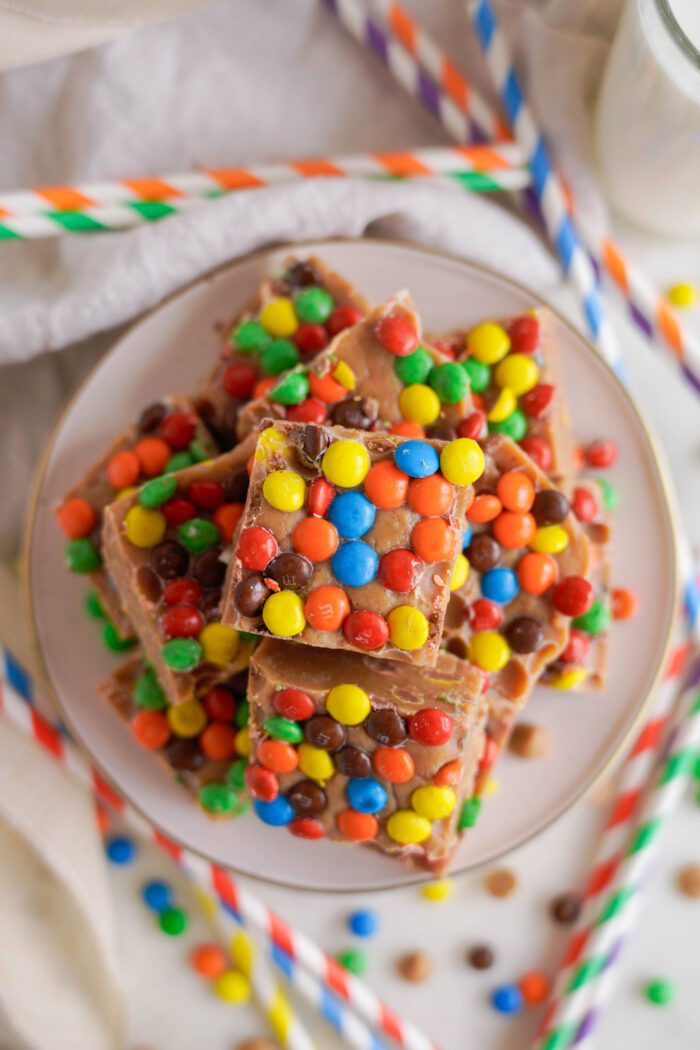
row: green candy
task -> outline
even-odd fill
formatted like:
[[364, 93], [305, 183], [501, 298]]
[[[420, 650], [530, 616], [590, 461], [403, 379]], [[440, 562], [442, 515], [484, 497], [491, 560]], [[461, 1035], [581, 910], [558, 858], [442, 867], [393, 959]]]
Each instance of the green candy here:
[[294, 299], [294, 306], [297, 317], [304, 323], [313, 324], [322, 324], [326, 322], [334, 307], [334, 301], [332, 297], [325, 289], [314, 286], [301, 290]]
[[146, 482], [141, 488], [139, 494], [139, 501], [142, 506], [149, 508], [156, 508], [167, 502], [174, 496], [177, 491], [178, 486], [177, 481], [172, 475], [166, 474]]
[[434, 366], [433, 358], [424, 348], [420, 347], [405, 357], [396, 357], [394, 361], [394, 372], [404, 385], [411, 385], [417, 383], [425, 383]]
[[165, 468], [164, 473], [173, 473], [194, 465], [194, 460], [190, 452], [184, 450], [176, 453], [167, 461]]
[[347, 971], [357, 976], [363, 975], [368, 970], [368, 958], [366, 953], [359, 949], [348, 949], [339, 953], [336, 957], [339, 964]]
[[178, 537], [181, 543], [192, 553], [199, 554], [219, 544], [221, 540], [221, 533], [215, 524], [207, 519], [199, 518], [193, 518], [179, 526]]
[[462, 400], [469, 390], [469, 380], [464, 369], [457, 362], [446, 362], [432, 369], [429, 378], [429, 383], [443, 404], [455, 404]]
[[184, 933], [187, 928], [189, 921], [187, 913], [182, 908], [170, 907], [160, 913], [158, 917], [158, 921], [161, 931], [170, 936], [178, 936]]
[[244, 728], [248, 725], [249, 717], [249, 703], [247, 699], [238, 700], [234, 721], [237, 728], [240, 729]]
[[265, 720], [263, 728], [268, 735], [276, 739], [292, 744], [301, 742], [303, 739], [303, 731], [299, 724], [290, 719], [279, 716], [273, 716]]
[[605, 633], [609, 626], [611, 621], [611, 615], [610, 610], [606, 603], [600, 599], [596, 599], [586, 613], [573, 619], [571, 623], [572, 627], [593, 635], [597, 635]]
[[65, 548], [64, 557], [67, 566], [72, 572], [88, 574], [95, 571], [102, 565], [102, 559], [99, 551], [90, 537], [81, 537], [69, 541]]
[[469, 380], [471, 391], [475, 393], [481, 393], [491, 384], [491, 370], [489, 366], [479, 361], [476, 358], [470, 357], [460, 364], [466, 373]]
[[261, 324], [256, 321], [246, 321], [239, 325], [233, 332], [231, 338], [231, 343], [244, 354], [249, 354], [261, 352], [270, 343], [270, 337]]
[[307, 375], [303, 372], [297, 371], [292, 371], [279, 382], [269, 394], [270, 399], [283, 405], [293, 405], [301, 403], [307, 397], [309, 390], [309, 383]]
[[658, 978], [648, 983], [645, 990], [646, 996], [649, 1001], [657, 1005], [667, 1005], [671, 1003], [675, 997], [676, 991], [674, 984], [670, 980], [663, 978]]
[[475, 798], [468, 799], [463, 803], [458, 822], [458, 829], [462, 830], [476, 825], [479, 816], [481, 805], [481, 798], [473, 797]]
[[98, 593], [94, 590], [90, 590], [87, 595], [85, 601], [85, 608], [89, 616], [94, 619], [103, 621], [107, 619], [107, 615], [103, 607]]
[[607, 511], [612, 512], [618, 508], [619, 504], [619, 494], [616, 488], [605, 478], [597, 476], [596, 480], [599, 486], [604, 507]]
[[291, 341], [284, 339], [278, 339], [273, 341], [261, 352], [260, 359], [263, 372], [268, 375], [275, 376], [295, 366], [299, 361], [299, 352], [297, 348]]
[[151, 710], [161, 710], [167, 706], [167, 699], [163, 690], [158, 681], [153, 668], [149, 668], [138, 677], [134, 685], [133, 694], [134, 700], [139, 707]]
[[196, 463], [202, 462], [210, 458], [210, 455], [199, 440], [195, 438], [188, 444], [188, 452], [193, 462]]
[[247, 759], [239, 758], [232, 763], [226, 775], [226, 779], [229, 785], [235, 790], [240, 791], [245, 790], [245, 772], [248, 765]]
[[118, 633], [114, 624], [108, 621], [104, 625], [102, 632], [102, 640], [106, 648], [113, 652], [124, 652], [134, 647], [136, 643], [136, 639], [132, 637], [124, 639]]
[[161, 655], [166, 665], [175, 672], [188, 672], [197, 667], [201, 661], [203, 653], [200, 643], [194, 639], [184, 638], [176, 638], [167, 642], [162, 646]]
[[515, 442], [521, 441], [525, 436], [527, 432], [528, 426], [526, 417], [520, 409], [516, 408], [506, 419], [500, 422], [489, 422], [488, 427], [489, 433], [497, 433], [505, 435], [509, 437]]
[[238, 631], [239, 638], [242, 642], [251, 643], [257, 642], [259, 640], [259, 636], [256, 633], [244, 631]]
[[239, 794], [229, 785], [221, 781], [214, 781], [204, 786], [199, 793], [199, 802], [209, 813], [220, 815], [230, 814], [235, 812], [240, 802]]

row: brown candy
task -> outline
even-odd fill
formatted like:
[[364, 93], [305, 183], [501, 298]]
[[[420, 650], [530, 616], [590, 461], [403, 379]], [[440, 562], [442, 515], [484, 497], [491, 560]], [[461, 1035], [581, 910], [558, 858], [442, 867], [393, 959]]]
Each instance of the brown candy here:
[[152, 548], [150, 555], [151, 568], [163, 579], [174, 579], [182, 575], [186, 572], [189, 562], [189, 553], [182, 545], [173, 540], [166, 540]]
[[372, 416], [364, 400], [357, 398], [349, 398], [335, 404], [331, 412], [331, 420], [334, 425], [353, 429], [366, 430], [370, 428], [376, 418], [376, 412]]
[[350, 745], [343, 748], [337, 755], [335, 760], [338, 770], [343, 774], [349, 777], [360, 778], [371, 776], [372, 771], [372, 765], [369, 755], [362, 749], [354, 745]]
[[700, 898], [700, 865], [688, 865], [679, 871], [677, 875], [676, 882], [678, 889], [686, 896], [693, 898]]
[[166, 747], [166, 754], [168, 762], [174, 770], [196, 772], [201, 769], [204, 764], [204, 756], [200, 749], [197, 741], [192, 739], [172, 738]]
[[423, 982], [432, 976], [433, 968], [432, 958], [425, 952], [416, 951], [407, 953], [399, 957], [396, 963], [397, 972], [406, 980], [415, 983]]
[[483, 574], [496, 566], [500, 560], [501, 550], [500, 546], [494, 538], [487, 533], [481, 533], [473, 537], [467, 551], [467, 555], [470, 565], [477, 571]]
[[285, 278], [290, 286], [300, 288], [320, 284], [320, 277], [316, 269], [311, 262], [304, 260], [298, 260], [285, 272]]
[[550, 747], [550, 739], [547, 730], [543, 727], [527, 723], [519, 723], [514, 728], [508, 746], [511, 752], [521, 758], [533, 758], [542, 757], [549, 753]]
[[301, 554], [290, 552], [286, 552], [278, 555], [271, 561], [265, 571], [265, 577], [271, 579], [283, 589], [295, 591], [304, 587], [311, 578], [313, 571], [313, 566], [310, 560]]
[[[220, 446], [224, 450], [230, 450], [237, 442], [237, 428], [238, 414], [245, 403], [242, 399], [231, 398], [218, 415], [212, 405], [209, 415], [204, 414], [203, 418], [206, 426], [214, 433]], [[199, 410], [202, 416], [202, 409], [200, 405]]]
[[243, 578], [236, 587], [234, 594], [234, 601], [237, 608], [244, 616], [253, 617], [258, 615], [270, 592], [264, 581], [262, 575], [254, 573]]
[[395, 746], [405, 740], [407, 734], [406, 723], [396, 710], [390, 708], [374, 709], [365, 722], [364, 727], [369, 736], [383, 746]]
[[287, 800], [298, 815], [303, 816], [314, 816], [322, 812], [327, 804], [327, 797], [325, 791], [316, 783], [307, 779], [296, 783], [287, 794]]
[[206, 592], [199, 600], [198, 605], [199, 609], [208, 621], [219, 619], [221, 610], [221, 588], [216, 588]]
[[523, 654], [534, 652], [540, 647], [544, 639], [543, 627], [539, 621], [531, 617], [521, 616], [510, 622], [505, 629], [505, 636], [512, 650], [518, 653]]
[[582, 906], [582, 901], [579, 895], [569, 892], [560, 895], [553, 900], [550, 905], [550, 913], [553, 919], [557, 922], [564, 925], [570, 924], [576, 921], [580, 914]]
[[330, 435], [324, 430], [318, 427], [312, 426], [306, 426], [303, 432], [300, 445], [297, 448], [298, 456], [303, 465], [315, 467], [331, 443]]
[[311, 718], [305, 725], [304, 730], [306, 740], [315, 747], [328, 751], [337, 751], [343, 746], [346, 740], [346, 732], [344, 726], [329, 715], [318, 715]]
[[145, 599], [150, 602], [155, 603], [160, 599], [162, 591], [161, 584], [159, 579], [155, 572], [147, 566], [143, 566], [137, 571], [136, 580], [138, 588]]
[[166, 406], [161, 402], [153, 402], [144, 409], [139, 417], [138, 428], [141, 433], [153, 433], [160, 425], [163, 421], [166, 415]]
[[485, 877], [484, 882], [485, 887], [492, 896], [499, 898], [504, 898], [510, 896], [517, 888], [518, 883], [516, 875], [510, 869], [499, 869], [488, 873]]
[[206, 588], [219, 587], [223, 582], [226, 572], [226, 566], [221, 560], [222, 547], [214, 547], [198, 555], [195, 559], [192, 570], [192, 576]]
[[224, 493], [225, 502], [244, 503], [247, 495], [249, 479], [246, 471], [232, 470], [223, 478], [222, 485]]
[[456, 428], [445, 422], [434, 424], [426, 429], [426, 437], [432, 440], [451, 441], [457, 438], [457, 433]]
[[484, 970], [490, 968], [493, 964], [495, 960], [495, 956], [493, 950], [486, 945], [477, 945], [468, 952], [467, 959], [469, 965], [478, 970]]
[[552, 524], [559, 524], [564, 521], [570, 510], [570, 503], [561, 492], [548, 489], [537, 492], [531, 511], [539, 527]]

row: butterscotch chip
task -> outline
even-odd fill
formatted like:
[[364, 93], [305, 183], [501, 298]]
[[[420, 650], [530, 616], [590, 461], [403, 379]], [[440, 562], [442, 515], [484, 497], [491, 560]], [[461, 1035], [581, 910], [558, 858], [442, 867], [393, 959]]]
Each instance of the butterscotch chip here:
[[676, 881], [678, 889], [686, 896], [693, 898], [700, 898], [700, 865], [688, 865], [678, 872]]
[[406, 980], [415, 983], [419, 983], [426, 980], [432, 975], [433, 969], [433, 964], [430, 956], [423, 952], [410, 952], [403, 955], [397, 960], [396, 967], [398, 973]]
[[487, 874], [484, 881], [485, 887], [490, 894], [498, 898], [505, 898], [511, 895], [516, 889], [518, 884], [516, 875], [510, 869], [499, 869]]
[[549, 733], [544, 727], [528, 723], [519, 723], [514, 729], [509, 744], [509, 750], [520, 758], [535, 758], [542, 757], [548, 754], [550, 750], [550, 740]]

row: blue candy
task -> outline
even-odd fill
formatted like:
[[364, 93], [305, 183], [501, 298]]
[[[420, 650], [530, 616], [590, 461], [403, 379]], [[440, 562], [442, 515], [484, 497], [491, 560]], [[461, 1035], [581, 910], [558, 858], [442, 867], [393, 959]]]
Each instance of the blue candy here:
[[146, 905], [153, 911], [157, 913], [161, 913], [170, 907], [172, 903], [173, 895], [171, 886], [167, 883], [159, 880], [151, 880], [142, 886], [142, 897]]
[[514, 985], [504, 985], [497, 988], [492, 992], [491, 1001], [494, 1008], [499, 1012], [505, 1014], [513, 1014], [517, 1013], [522, 1009], [523, 1003], [523, 997], [519, 988]]
[[106, 843], [106, 855], [110, 862], [116, 865], [128, 865], [133, 861], [136, 855], [136, 847], [135, 843], [132, 839], [125, 836], [115, 836], [108, 839]]
[[376, 779], [366, 777], [350, 779], [346, 789], [347, 799], [353, 809], [363, 813], [372, 814], [379, 812], [387, 802], [387, 793], [384, 787]]
[[462, 549], [464, 550], [468, 547], [471, 542], [473, 533], [471, 526], [468, 522], [463, 534], [463, 542]]
[[496, 567], [484, 573], [481, 579], [481, 590], [484, 597], [498, 604], [505, 604], [511, 601], [518, 593], [519, 587], [516, 574], [510, 568], [502, 567]]
[[420, 478], [429, 476], [437, 472], [440, 465], [439, 456], [436, 450], [426, 442], [418, 440], [408, 440], [401, 443], [394, 453], [394, 460], [397, 467], [403, 472], [411, 477]]
[[337, 496], [330, 505], [327, 516], [328, 520], [335, 526], [340, 536], [346, 539], [358, 539], [373, 527], [376, 515], [376, 508], [365, 496], [358, 492], [350, 491]]
[[253, 807], [256, 814], [263, 822], [271, 826], [283, 826], [289, 823], [294, 819], [295, 813], [291, 805], [283, 795], [279, 795], [274, 801], [267, 802], [259, 800], [254, 800]]
[[376, 912], [368, 909], [363, 909], [352, 912], [348, 919], [348, 925], [351, 931], [357, 936], [364, 937], [368, 937], [373, 935], [378, 931], [380, 924], [379, 916]]
[[360, 540], [350, 540], [340, 545], [331, 559], [331, 569], [336, 578], [340, 583], [350, 587], [358, 587], [367, 584], [376, 576], [378, 565], [378, 557], [374, 550], [367, 544]]

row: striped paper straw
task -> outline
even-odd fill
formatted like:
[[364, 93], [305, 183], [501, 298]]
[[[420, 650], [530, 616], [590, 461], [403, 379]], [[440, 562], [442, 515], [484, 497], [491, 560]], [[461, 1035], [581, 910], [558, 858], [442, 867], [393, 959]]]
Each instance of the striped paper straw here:
[[[232, 915], [243, 925], [248, 925], [260, 931], [270, 948], [274, 945], [312, 973], [322, 985], [353, 1009], [373, 1028], [386, 1034], [407, 1050], [440, 1050], [437, 1046], [412, 1023], [394, 1011], [363, 981], [348, 973], [309, 938], [291, 926], [234, 878], [231, 873], [167, 838], [155, 828], [108, 784], [75, 746], [58, 732], [32, 707], [26, 705], [8, 683], [0, 696], [0, 710], [21, 730], [35, 739], [50, 755], [70, 769], [80, 780], [123, 817], [135, 831], [167, 853], [204, 892], [213, 894], [223, 912]], [[292, 1050], [308, 1050], [308, 1043], [292, 1043], [297, 1031], [289, 1031], [285, 1045]]]

